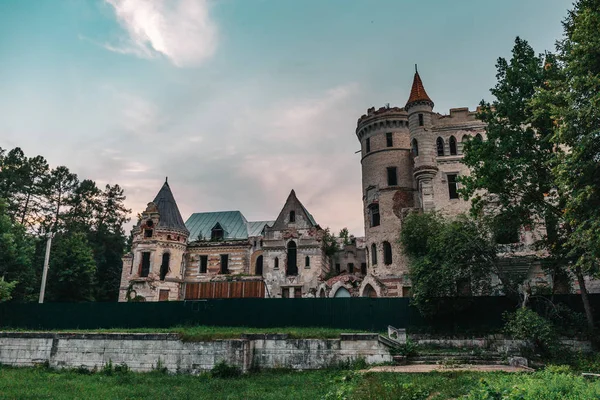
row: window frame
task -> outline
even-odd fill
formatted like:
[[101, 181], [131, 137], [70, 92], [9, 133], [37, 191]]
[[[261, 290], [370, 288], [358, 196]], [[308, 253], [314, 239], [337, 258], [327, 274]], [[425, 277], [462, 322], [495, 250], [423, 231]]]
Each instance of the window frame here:
[[366, 138], [365, 141], [365, 153], [367, 153], [367, 154], [371, 152], [371, 147], [370, 138]]
[[[447, 185], [449, 197], [450, 200], [455, 200], [460, 199], [460, 195], [458, 194], [458, 190], [459, 188], [457, 179], [459, 175], [458, 173], [447, 173], [446, 176]], [[452, 185], [454, 185], [453, 188], [452, 190]]]
[[[369, 218], [370, 226], [371, 228], [375, 227], [380, 226], [381, 222], [381, 220], [379, 208], [379, 204], [378, 203], [374, 203], [368, 206], [369, 210]], [[376, 213], [373, 211], [377, 211]], [[376, 218], [374, 217], [377, 216]]]
[[387, 167], [387, 182], [388, 186], [398, 186], [398, 184], [397, 167]]
[[199, 273], [204, 274], [206, 274], [208, 271], [208, 255], [200, 255], [199, 262]]
[[220, 254], [220, 274], [224, 274], [222, 275], [228, 274], [230, 273], [228, 265], [229, 259], [229, 255], [228, 253], [226, 254]]
[[386, 135], [386, 147], [393, 147], [393, 132], [387, 132]]

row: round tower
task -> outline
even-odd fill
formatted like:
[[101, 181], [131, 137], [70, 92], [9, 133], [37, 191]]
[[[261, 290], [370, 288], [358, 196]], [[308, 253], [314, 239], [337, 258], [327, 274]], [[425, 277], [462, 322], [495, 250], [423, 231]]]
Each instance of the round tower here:
[[[375, 277], [382, 287], [373, 289], [377, 292], [389, 296], [402, 296], [403, 281], [407, 271], [407, 264], [398, 243], [403, 209], [415, 207], [415, 197], [408, 113], [402, 108], [388, 106], [376, 110], [372, 108], [358, 120], [356, 134], [361, 144], [362, 184], [363, 205], [367, 254], [368, 275]], [[372, 293], [369, 287], [366, 292]], [[362, 293], [365, 288], [360, 288]]]
[[124, 260], [121, 282], [119, 301], [130, 301], [137, 297], [137, 300], [148, 301], [182, 300], [182, 285], [184, 278], [184, 260], [189, 232], [184, 223], [175, 200], [168, 183], [166, 181], [152, 202], [148, 203], [146, 210], [140, 214], [139, 220], [132, 230], [132, 246], [131, 255]]
[[423, 84], [418, 72], [416, 70], [410, 96], [405, 107], [408, 116], [412, 154], [414, 158], [414, 177], [418, 193], [418, 205], [426, 211], [434, 209], [433, 196], [433, 186], [432, 182], [438, 171], [436, 162], [435, 145], [433, 136], [431, 131], [432, 123], [432, 117], [434, 104], [425, 91]]

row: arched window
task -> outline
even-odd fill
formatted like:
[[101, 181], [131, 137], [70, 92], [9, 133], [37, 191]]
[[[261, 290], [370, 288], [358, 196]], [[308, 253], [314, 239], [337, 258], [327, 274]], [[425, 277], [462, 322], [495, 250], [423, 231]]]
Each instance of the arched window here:
[[287, 248], [287, 266], [286, 275], [290, 276], [291, 275], [297, 275], [298, 271], [297, 264], [297, 247], [295, 241], [289, 241]]
[[475, 137], [476, 140], [481, 142], [482, 141], [483, 141], [482, 135], [481, 134], [477, 134]]
[[375, 227], [380, 225], [380, 222], [379, 205], [376, 203], [369, 205], [368, 212], [369, 210], [370, 227]]
[[274, 269], [279, 269], [279, 261], [278, 257], [275, 257], [274, 262]]
[[160, 281], [164, 281], [167, 274], [169, 270], [170, 254], [168, 253], [163, 253], [162, 258], [162, 262], [160, 270]]
[[371, 246], [371, 259], [372, 265], [376, 265], [377, 263], [377, 250], [376, 245], [374, 242]]
[[310, 258], [311, 257], [307, 256], [305, 258], [305, 267], [308, 268], [310, 267]]
[[390, 243], [386, 241], [383, 242], [384, 260], [384, 264], [388, 265], [392, 264], [392, 249]]
[[334, 296], [336, 298], [347, 298], [351, 297], [351, 295], [349, 291], [345, 288], [344, 287], [340, 287], [336, 292]]
[[437, 153], [438, 156], [444, 156], [444, 142], [442, 138], [440, 137], [438, 137], [436, 141]]
[[261, 255], [257, 257], [256, 262], [255, 274], [261, 276], [263, 275], [263, 256]]
[[456, 140], [454, 136], [451, 136], [449, 139], [449, 145], [450, 155], [457, 155], [457, 145]]
[[295, 212], [293, 209], [291, 212], [290, 210], [289, 217], [289, 221], [290, 223], [294, 223], [296, 219], [295, 216], [296, 218]]
[[418, 142], [415, 138], [414, 140], [413, 138], [411, 146], [412, 150], [413, 157], [417, 157], [419, 155]]
[[466, 134], [462, 137], [462, 143], [466, 143], [467, 142], [471, 139], [470, 135]]

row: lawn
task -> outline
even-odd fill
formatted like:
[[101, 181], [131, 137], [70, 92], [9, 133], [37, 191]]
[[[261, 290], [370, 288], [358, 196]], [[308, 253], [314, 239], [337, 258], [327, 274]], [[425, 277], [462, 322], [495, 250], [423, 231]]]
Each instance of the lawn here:
[[[226, 327], [204, 326], [178, 326], [170, 328], [134, 328], [130, 329], [124, 328], [99, 329], [91, 330], [63, 330], [41, 331], [39, 332], [68, 333], [150, 333], [154, 334], [159, 333], [174, 333], [179, 335], [183, 341], [205, 341], [221, 339], [234, 339], [238, 338], [243, 334], [270, 334], [279, 333], [288, 334], [290, 338], [300, 339], [305, 338], [330, 339], [339, 338], [341, 333], [360, 333], [365, 331], [345, 329], [337, 329], [313, 327], [252, 328], [244, 327]], [[8, 327], [2, 327], [0, 331], [15, 332], [31, 332], [37, 330], [16, 329], [12, 329]]]
[[207, 374], [199, 376], [179, 375], [169, 375], [157, 372], [147, 373], [113, 373], [109, 376], [103, 373], [87, 374], [75, 371], [58, 371], [42, 368], [15, 368], [1, 367], [0, 372], [0, 399], [202, 399], [373, 399], [420, 400], [465, 399], [471, 400], [500, 399], [513, 400], [596, 399], [600, 397], [600, 383], [596, 381], [586, 381], [578, 375], [548, 371], [516, 374], [501, 373], [441, 372], [422, 374], [364, 373], [356, 371], [327, 370], [298, 372], [286, 371], [265, 371], [231, 379], [215, 378]]

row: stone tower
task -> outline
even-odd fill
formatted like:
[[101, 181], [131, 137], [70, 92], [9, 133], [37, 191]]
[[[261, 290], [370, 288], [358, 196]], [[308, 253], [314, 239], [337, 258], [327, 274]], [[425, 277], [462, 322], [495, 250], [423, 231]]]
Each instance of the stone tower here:
[[140, 216], [138, 223], [132, 230], [132, 247], [131, 254], [126, 255], [123, 259], [123, 267], [120, 290], [119, 301], [125, 301], [136, 298], [142, 301], [182, 300], [183, 296], [181, 291], [184, 274], [184, 260], [189, 232], [184, 223], [169, 185], [166, 180], [162, 187], [152, 202], [148, 204], [146, 209]]
[[433, 185], [433, 181], [438, 172], [435, 150], [435, 139], [432, 131], [433, 121], [433, 110], [434, 104], [425, 91], [423, 84], [418, 72], [416, 70], [410, 96], [404, 108], [408, 114], [411, 145], [414, 158], [414, 177], [418, 194], [419, 206], [426, 211], [433, 210], [435, 207], [433, 195], [434, 190]]
[[375, 293], [379, 296], [403, 296], [403, 287], [409, 286], [407, 276], [407, 263], [398, 243], [403, 209], [414, 207], [416, 198], [413, 177], [413, 159], [411, 155], [411, 136], [409, 128], [409, 114], [402, 108], [388, 106], [377, 109], [371, 108], [358, 121], [356, 134], [361, 144], [362, 184], [363, 206], [367, 255], [368, 274], [360, 290], [360, 295]]

